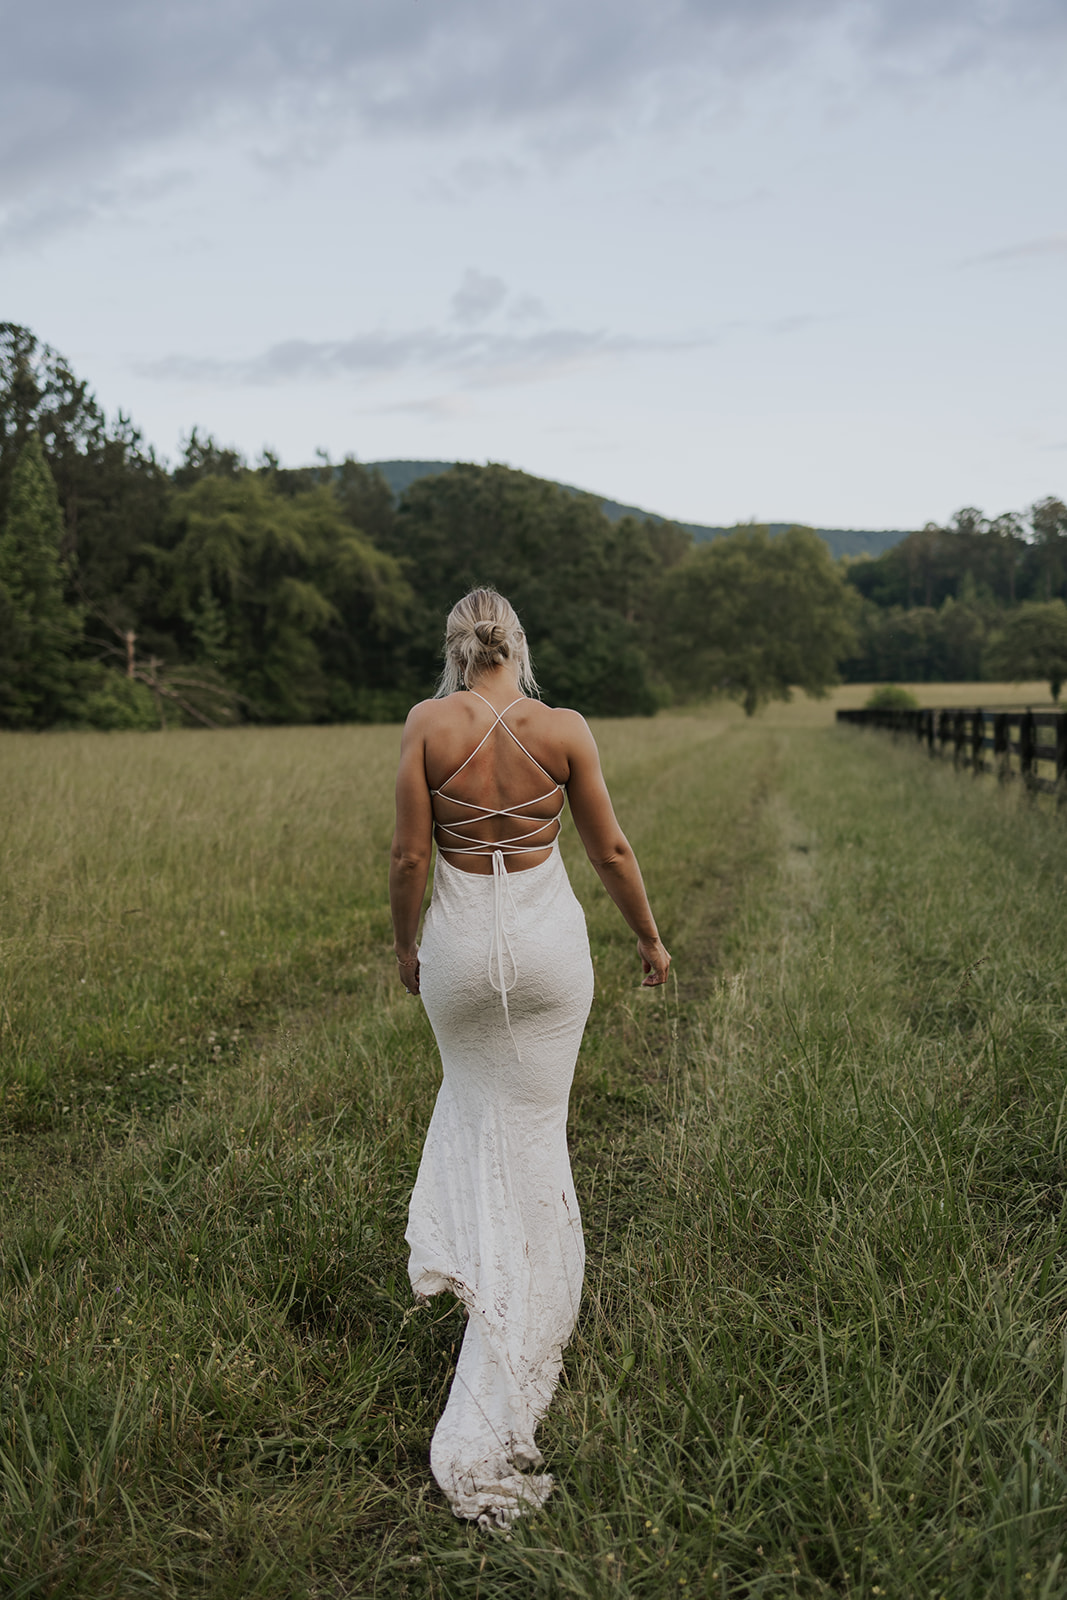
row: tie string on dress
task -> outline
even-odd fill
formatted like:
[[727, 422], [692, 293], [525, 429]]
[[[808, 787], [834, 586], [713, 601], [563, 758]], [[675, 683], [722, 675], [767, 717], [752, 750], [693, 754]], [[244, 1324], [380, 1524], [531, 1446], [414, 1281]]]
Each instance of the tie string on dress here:
[[[493, 923], [488, 960], [488, 978], [491, 988], [500, 994], [507, 1027], [520, 1064], [522, 1060], [521, 1051], [511, 1026], [509, 1010], [508, 992], [518, 981], [517, 963], [508, 933], [507, 914], [509, 910], [514, 920], [517, 913], [503, 852], [497, 848], [492, 854], [493, 868]], [[505, 954], [511, 965], [512, 977], [509, 986], [505, 972]], [[494, 982], [494, 964], [496, 970]]]
[[[445, 844], [438, 839], [438, 849], [446, 854], [483, 856], [491, 855], [493, 871], [493, 907], [488, 972], [490, 986], [500, 994], [508, 1031], [521, 1064], [521, 1053], [510, 1022], [508, 993], [518, 980], [517, 966], [507, 927], [507, 915], [518, 917], [504, 856], [543, 851], [555, 846], [564, 802], [564, 789], [528, 750], [503, 719], [506, 712], [527, 697], [520, 696], [499, 712], [485, 697], [473, 690], [468, 690], [494, 713], [494, 721], [471, 753], [442, 785], [429, 791], [475, 814], [452, 824], [434, 821], [439, 834], [449, 834], [461, 843]], [[553, 786], [546, 793], [509, 807], [490, 807], [442, 792], [468, 766], [498, 726], [502, 728]], [[506, 817], [515, 822], [534, 824], [524, 833], [493, 842], [478, 840], [460, 830], [494, 817]], [[523, 813], [522, 806], [548, 800], [555, 791], [560, 794], [560, 810], [548, 820]], [[556, 826], [557, 831], [550, 842], [529, 842], [534, 837]], [[506, 981], [505, 958], [511, 964], [511, 982]]]

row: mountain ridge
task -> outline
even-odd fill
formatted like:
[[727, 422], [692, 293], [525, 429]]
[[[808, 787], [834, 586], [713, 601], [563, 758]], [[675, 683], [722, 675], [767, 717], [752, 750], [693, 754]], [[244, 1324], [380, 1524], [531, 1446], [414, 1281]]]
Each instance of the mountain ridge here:
[[[815, 529], [815, 533], [827, 544], [833, 557], [876, 557], [900, 542], [909, 530]], [[571, 495], [590, 495], [597, 500], [609, 520], [616, 521], [629, 515], [659, 523], [670, 522], [691, 534], [697, 544], [728, 535], [733, 527], [688, 523], [616, 501], [556, 480], [547, 480]], [[364, 462], [367, 468], [381, 473], [395, 497], [400, 497], [413, 482], [445, 472], [457, 463], [447, 461], [388, 460]], [[796, 524], [780, 522], [767, 525], [772, 538]]]

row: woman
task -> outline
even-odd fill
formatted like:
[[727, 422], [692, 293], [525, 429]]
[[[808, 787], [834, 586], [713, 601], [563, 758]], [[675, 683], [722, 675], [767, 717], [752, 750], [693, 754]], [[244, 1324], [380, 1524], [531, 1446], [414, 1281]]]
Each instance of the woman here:
[[[398, 972], [409, 993], [422, 995], [442, 1058], [443, 1076], [408, 1214], [409, 1274], [418, 1297], [451, 1289], [468, 1307], [468, 1323], [451, 1391], [431, 1445], [431, 1468], [457, 1516], [502, 1522], [545, 1500], [552, 1478], [523, 1471], [541, 1463], [533, 1436], [554, 1392], [578, 1309], [585, 1251], [566, 1143], [567, 1098], [594, 985], [583, 913], [573, 894], [557, 846], [565, 794], [585, 850], [636, 939], [647, 987], [664, 984], [671, 960], [658, 935], [633, 852], [615, 820], [592, 735], [580, 714], [540, 703], [519, 619], [506, 598], [479, 588], [455, 605], [447, 621], [445, 669], [436, 699], [415, 706], [405, 725], [397, 784], [397, 822], [391, 857], [390, 892]], [[438, 849], [432, 898], [418, 949], [416, 937], [434, 841]]]

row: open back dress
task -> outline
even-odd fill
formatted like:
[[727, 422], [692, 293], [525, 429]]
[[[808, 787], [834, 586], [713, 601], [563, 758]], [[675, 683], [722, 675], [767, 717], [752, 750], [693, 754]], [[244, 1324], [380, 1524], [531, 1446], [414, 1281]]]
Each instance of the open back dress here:
[[[569, 1090], [594, 987], [584, 916], [568, 880], [557, 842], [565, 791], [519, 741], [495, 707], [494, 720], [471, 755], [434, 793], [471, 816], [438, 825], [432, 898], [420, 944], [421, 992], [440, 1052], [443, 1075], [409, 1208], [410, 1279], [417, 1296], [451, 1290], [467, 1307], [468, 1322], [447, 1405], [432, 1438], [432, 1472], [459, 1517], [504, 1522], [546, 1498], [553, 1479], [534, 1470], [543, 1463], [533, 1436], [558, 1383], [564, 1347], [575, 1325], [584, 1269], [584, 1243], [566, 1141]], [[499, 809], [452, 788], [476, 755], [491, 737], [511, 737], [552, 789], [518, 805]], [[470, 827], [491, 817], [511, 818], [518, 830], [511, 838], [488, 842], [473, 838]], [[508, 873], [506, 857], [550, 848], [550, 855], [533, 867]], [[492, 874], [463, 870], [448, 857], [492, 856]], [[548, 820], [527, 813], [559, 790], [559, 812]]]

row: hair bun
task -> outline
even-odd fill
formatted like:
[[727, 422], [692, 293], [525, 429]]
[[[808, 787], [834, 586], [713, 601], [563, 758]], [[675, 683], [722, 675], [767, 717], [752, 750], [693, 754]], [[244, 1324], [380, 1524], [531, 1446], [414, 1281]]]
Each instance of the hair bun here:
[[438, 697], [443, 697], [472, 686], [482, 673], [511, 661], [517, 669], [519, 690], [526, 695], [537, 694], [537, 686], [531, 670], [526, 640], [517, 616], [507, 599], [493, 589], [479, 588], [472, 590], [454, 605], [447, 619], [445, 634], [445, 665], [437, 690]]
[[487, 620], [480, 620], [474, 624], [474, 632], [480, 643], [488, 650], [498, 649], [505, 644], [507, 637], [507, 629], [498, 622]]

